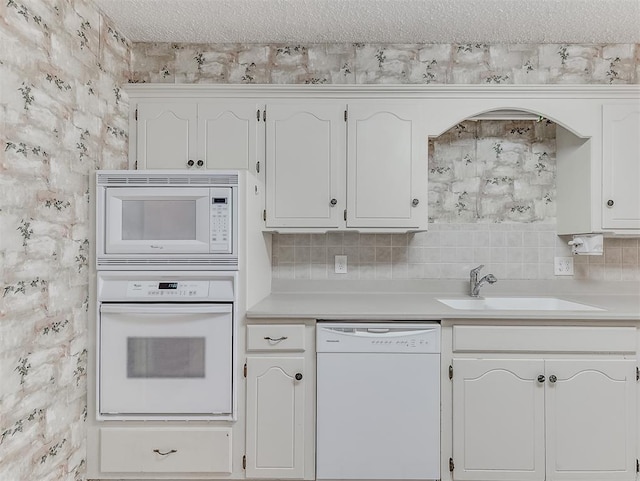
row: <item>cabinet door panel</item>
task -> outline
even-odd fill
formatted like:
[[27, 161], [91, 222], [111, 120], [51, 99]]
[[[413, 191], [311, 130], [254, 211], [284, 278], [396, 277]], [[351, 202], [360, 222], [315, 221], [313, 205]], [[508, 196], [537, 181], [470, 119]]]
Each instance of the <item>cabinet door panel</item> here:
[[455, 463], [454, 480], [494, 481], [503, 480], [544, 480], [544, 385], [537, 381], [538, 376], [543, 374], [545, 363], [541, 360], [498, 360], [454, 359], [453, 396], [453, 458]]
[[[266, 141], [267, 227], [338, 227], [345, 202], [341, 187], [344, 177], [340, 172], [344, 165], [345, 130], [343, 105], [271, 105], [267, 106]], [[336, 204], [332, 206], [331, 199], [336, 199]]]
[[[347, 227], [398, 227], [417, 228], [427, 222], [426, 199], [427, 171], [427, 144], [426, 131], [422, 126], [422, 111], [414, 105], [349, 104], [347, 171]], [[414, 198], [419, 204], [414, 205]]]
[[246, 453], [247, 459], [246, 474], [248, 478], [304, 478], [304, 380], [296, 380], [295, 375], [299, 373], [304, 374], [304, 359], [300, 357], [252, 357], [247, 358], [247, 404]]
[[257, 126], [257, 106], [253, 103], [244, 103], [239, 100], [232, 102], [198, 104], [198, 158], [204, 160], [207, 169], [246, 169], [253, 166], [257, 160], [256, 148]]
[[168, 103], [139, 103], [138, 108], [137, 135], [137, 160], [139, 169], [182, 169], [187, 168], [187, 160], [196, 160], [197, 108], [196, 104]]
[[[603, 114], [603, 229], [622, 229], [627, 228], [640, 229], [640, 160], [640, 103], [619, 105], [603, 105]], [[607, 205], [610, 200], [614, 205]]]
[[[546, 362], [546, 388], [547, 480], [635, 480], [635, 441], [636, 405], [635, 362], [631, 360], [555, 360]], [[557, 382], [549, 382], [550, 376], [556, 376]]]

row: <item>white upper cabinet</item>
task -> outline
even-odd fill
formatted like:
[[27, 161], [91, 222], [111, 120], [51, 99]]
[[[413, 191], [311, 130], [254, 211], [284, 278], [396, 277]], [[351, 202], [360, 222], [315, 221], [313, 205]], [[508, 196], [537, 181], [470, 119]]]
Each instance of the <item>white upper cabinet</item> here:
[[633, 104], [603, 105], [603, 138], [602, 207], [603, 229], [640, 229], [640, 101]]
[[266, 228], [312, 227], [338, 229], [345, 206], [344, 181], [344, 153], [345, 149], [344, 104], [271, 104], [267, 106], [266, 127]]
[[370, 101], [366, 103], [327, 102], [312, 104], [271, 104], [267, 106], [266, 136], [266, 228], [319, 229], [414, 229], [427, 228], [427, 139], [422, 122], [422, 109], [414, 103]]
[[137, 169], [165, 169], [186, 168], [190, 160], [195, 163], [197, 147], [197, 105], [193, 103], [142, 103], [138, 105], [136, 126], [137, 136]]
[[258, 159], [257, 144], [257, 137], [258, 123], [257, 119], [258, 109], [254, 102], [244, 102], [235, 100], [230, 102], [202, 103], [198, 105], [198, 158], [204, 160], [204, 166], [208, 169], [244, 169], [253, 168]]
[[238, 100], [231, 102], [187, 103], [171, 102], [139, 102], [137, 109], [136, 131], [137, 135], [137, 148], [133, 155], [139, 169], [246, 169], [258, 160], [257, 145], [257, 108], [255, 103]]
[[347, 185], [347, 227], [364, 228], [390, 227], [415, 228], [426, 227], [427, 220], [427, 137], [422, 120], [423, 110], [414, 104], [369, 102], [349, 104], [348, 116]]

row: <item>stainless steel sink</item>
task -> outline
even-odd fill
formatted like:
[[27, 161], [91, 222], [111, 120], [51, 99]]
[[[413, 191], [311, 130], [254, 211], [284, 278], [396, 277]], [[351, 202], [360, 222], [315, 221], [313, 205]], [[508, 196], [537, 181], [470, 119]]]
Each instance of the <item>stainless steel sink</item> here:
[[454, 309], [465, 310], [551, 310], [574, 311], [603, 311], [601, 308], [553, 297], [486, 297], [482, 298], [436, 299], [436, 300]]

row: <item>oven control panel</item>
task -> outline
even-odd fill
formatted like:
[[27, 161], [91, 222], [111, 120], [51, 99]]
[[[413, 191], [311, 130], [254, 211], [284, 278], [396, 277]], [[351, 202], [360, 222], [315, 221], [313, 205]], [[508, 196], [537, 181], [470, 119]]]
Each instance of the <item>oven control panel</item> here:
[[191, 298], [207, 298], [209, 294], [210, 281], [202, 280], [190, 280], [186, 281], [128, 281], [127, 286], [126, 297], [131, 298], [149, 298], [168, 299]]

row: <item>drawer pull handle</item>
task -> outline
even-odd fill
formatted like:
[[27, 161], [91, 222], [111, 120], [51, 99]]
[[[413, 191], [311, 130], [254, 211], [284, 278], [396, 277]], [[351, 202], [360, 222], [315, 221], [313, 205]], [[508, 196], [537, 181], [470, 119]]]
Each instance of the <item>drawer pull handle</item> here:
[[288, 338], [287, 336], [283, 336], [278, 338], [272, 338], [268, 336], [267, 336], [263, 339], [273, 342], [279, 342], [287, 339]]
[[166, 456], [175, 453], [177, 453], [177, 450], [173, 449], [170, 450], [166, 452], [162, 452], [158, 449], [154, 449], [153, 452], [158, 454], [162, 456]]

